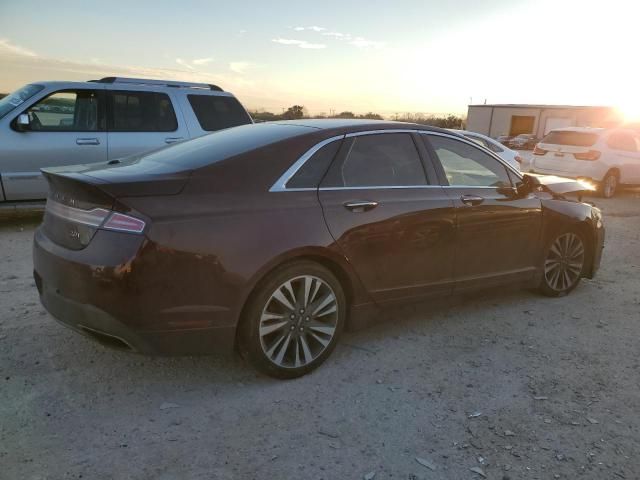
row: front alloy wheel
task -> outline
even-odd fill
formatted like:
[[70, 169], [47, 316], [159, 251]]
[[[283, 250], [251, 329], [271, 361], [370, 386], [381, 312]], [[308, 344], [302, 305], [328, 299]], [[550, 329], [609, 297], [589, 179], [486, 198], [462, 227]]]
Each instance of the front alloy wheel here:
[[551, 296], [561, 296], [567, 294], [576, 287], [579, 282], [582, 275], [585, 263], [585, 245], [583, 239], [578, 233], [572, 232], [568, 232], [558, 235], [550, 246], [548, 250], [544, 265], [544, 274], [541, 287], [542, 292]]
[[281, 378], [294, 378], [305, 374], [317, 367], [328, 357], [335, 345], [342, 328], [346, 309], [344, 296], [340, 284], [329, 270], [312, 262], [300, 262], [276, 271], [264, 285], [260, 286], [249, 307], [243, 322], [241, 334], [241, 345], [250, 361], [260, 370], [269, 375]]

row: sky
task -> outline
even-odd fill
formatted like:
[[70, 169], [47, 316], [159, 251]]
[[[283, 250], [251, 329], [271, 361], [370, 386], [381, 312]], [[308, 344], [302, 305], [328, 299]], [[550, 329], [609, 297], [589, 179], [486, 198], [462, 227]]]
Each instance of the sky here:
[[396, 113], [465, 114], [468, 103], [529, 103], [619, 106], [623, 111], [640, 116], [640, 101], [636, 45], [640, 2], [629, 0], [477, 0], [316, 1], [252, 0], [225, 1], [65, 0], [52, 1], [0, 0], [0, 92], [12, 91], [22, 85], [40, 80], [85, 80], [107, 76], [129, 76], [215, 83], [236, 95], [249, 108], [276, 112], [298, 103], [314, 114], [347, 111], [359, 113], [376, 112], [388, 116]]

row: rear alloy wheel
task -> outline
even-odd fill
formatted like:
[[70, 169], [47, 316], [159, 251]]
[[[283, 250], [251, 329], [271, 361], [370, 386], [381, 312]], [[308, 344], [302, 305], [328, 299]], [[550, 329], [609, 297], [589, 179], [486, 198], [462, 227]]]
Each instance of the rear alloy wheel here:
[[604, 198], [612, 198], [615, 194], [618, 187], [618, 177], [616, 173], [610, 170], [606, 175], [602, 182], [601, 189], [601, 193]]
[[541, 284], [540, 289], [545, 295], [552, 296], [561, 296], [565, 295], [574, 289], [578, 284], [582, 276], [584, 268], [586, 255], [585, 243], [580, 235], [575, 232], [565, 232], [556, 237], [549, 247], [544, 265], [544, 273]]
[[241, 335], [241, 347], [251, 363], [264, 373], [279, 378], [294, 378], [306, 374], [321, 364], [331, 353], [342, 330], [346, 309], [345, 299], [340, 283], [330, 271], [319, 265], [312, 262], [298, 262], [278, 270], [261, 286], [253, 297], [243, 320]]

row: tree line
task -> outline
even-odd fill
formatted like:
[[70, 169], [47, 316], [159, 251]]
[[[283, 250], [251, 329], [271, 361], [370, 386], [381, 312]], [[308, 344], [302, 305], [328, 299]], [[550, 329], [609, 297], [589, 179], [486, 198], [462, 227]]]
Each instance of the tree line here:
[[[264, 111], [248, 111], [254, 120], [263, 122], [267, 121], [288, 120], [295, 120], [304, 118], [317, 119], [331, 118], [342, 119], [356, 119], [385, 120], [381, 115], [373, 112], [358, 115], [350, 111], [344, 111], [337, 114], [329, 115], [309, 115], [305, 107], [300, 105], [293, 105], [280, 114]], [[464, 121], [462, 117], [451, 114], [447, 115], [427, 115], [419, 113], [406, 113], [393, 115], [390, 120], [433, 126], [443, 128], [450, 128], [459, 129], [463, 127]]]

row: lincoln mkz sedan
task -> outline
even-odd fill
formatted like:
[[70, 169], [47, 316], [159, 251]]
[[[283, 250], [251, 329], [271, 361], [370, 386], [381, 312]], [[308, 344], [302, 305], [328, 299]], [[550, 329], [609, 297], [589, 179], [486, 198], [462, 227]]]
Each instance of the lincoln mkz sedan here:
[[34, 276], [43, 306], [62, 323], [109, 346], [148, 354], [194, 354], [236, 349], [262, 372], [282, 379], [300, 376], [320, 365], [331, 354], [343, 329], [363, 326], [382, 306], [508, 284], [534, 286], [548, 296], [563, 296], [576, 287], [582, 277], [592, 277], [598, 268], [605, 237], [600, 210], [570, 194], [588, 188], [574, 180], [523, 175], [488, 150], [456, 133], [412, 124], [345, 120], [303, 120], [240, 126], [121, 161], [44, 170], [50, 190], [43, 222], [34, 236]]

